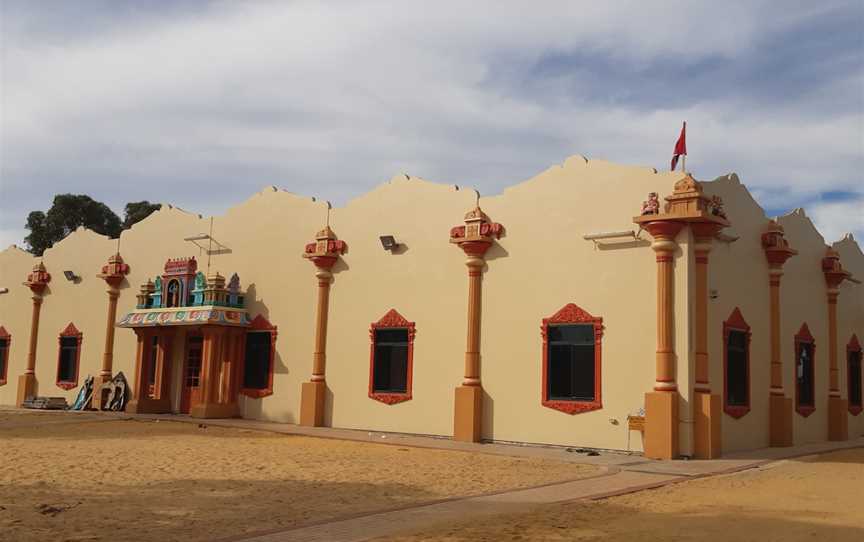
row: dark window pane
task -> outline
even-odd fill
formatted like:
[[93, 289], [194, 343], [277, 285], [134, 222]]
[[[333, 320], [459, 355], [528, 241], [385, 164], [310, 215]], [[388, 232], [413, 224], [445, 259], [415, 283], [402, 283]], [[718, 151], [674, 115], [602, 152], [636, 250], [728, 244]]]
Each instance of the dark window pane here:
[[375, 340], [376, 344], [387, 343], [408, 343], [408, 330], [404, 328], [387, 328], [383, 329], [375, 329]]
[[849, 352], [849, 372], [848, 376], [850, 385], [849, 388], [849, 404], [856, 406], [862, 406], [862, 357], [861, 352]]
[[561, 325], [549, 326], [548, 331], [548, 340], [551, 342], [566, 342], [570, 344], [594, 344], [594, 328], [593, 324], [579, 324], [577, 325]]
[[747, 406], [749, 402], [747, 394], [747, 364], [746, 341], [746, 333], [738, 331], [731, 331], [728, 336], [727, 349], [726, 374], [727, 404], [733, 406]]
[[71, 382], [75, 380], [77, 357], [78, 339], [74, 337], [61, 337], [60, 358], [58, 370], [58, 381]]
[[[571, 326], [575, 327], [589, 327], [592, 333], [591, 340], [588, 344], [580, 343], [550, 342], [547, 357], [548, 398], [552, 400], [565, 400], [592, 401], [596, 398], [595, 381], [595, 367], [593, 335], [593, 326]], [[574, 337], [580, 341], [584, 341], [585, 334], [577, 332], [556, 334], [559, 337]], [[558, 326], [558, 330], [565, 326]]]
[[796, 363], [796, 377], [798, 392], [798, 404], [806, 406], [815, 406], [814, 393], [814, 378], [813, 349], [811, 344], [807, 343], [802, 343], [799, 347]]
[[[375, 357], [373, 361], [373, 392], [407, 393], [407, 373], [408, 355], [407, 330], [385, 330], [389, 331], [403, 331], [405, 342], [400, 344], [384, 343], [375, 343]], [[382, 337], [381, 330], [376, 330], [376, 338]]]
[[246, 353], [245, 358], [243, 387], [249, 389], [267, 389], [269, 385], [271, 357], [271, 333], [267, 332], [249, 332], [246, 337]]
[[9, 346], [8, 339], [0, 339], [0, 379], [6, 374], [6, 369], [8, 354]]

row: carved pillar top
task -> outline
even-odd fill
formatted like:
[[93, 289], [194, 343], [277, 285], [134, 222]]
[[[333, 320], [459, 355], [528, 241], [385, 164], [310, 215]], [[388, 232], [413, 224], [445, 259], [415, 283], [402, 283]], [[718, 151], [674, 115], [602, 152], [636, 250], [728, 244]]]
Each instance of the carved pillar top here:
[[829, 294], [836, 294], [840, 284], [845, 280], [851, 278], [851, 273], [843, 268], [840, 262], [839, 254], [832, 247], [827, 247], [826, 254], [822, 261], [822, 270], [826, 280], [826, 284], [829, 290]]
[[664, 198], [666, 202], [661, 210], [657, 193], [650, 193], [647, 201], [643, 202], [640, 216], [634, 217], [633, 221], [652, 235], [657, 240], [666, 241], [656, 245], [655, 250], [673, 250], [675, 236], [686, 225], [691, 225], [698, 244], [709, 245], [703, 249], [710, 249], [710, 240], [721, 230], [730, 224], [724, 211], [722, 199], [718, 196], [709, 197], [704, 194], [702, 184], [696, 180], [688, 173], [674, 185], [673, 193]]
[[492, 222], [477, 204], [474, 209], [465, 214], [464, 225], [454, 226], [450, 231], [450, 242], [456, 244], [470, 257], [482, 258], [495, 239], [499, 240], [505, 228], [500, 224]]
[[26, 280], [23, 284], [29, 288], [34, 294], [41, 295], [47, 285], [51, 280], [51, 276], [47, 271], [42, 261], [39, 261], [33, 268], [31, 273], [29, 273]]
[[338, 240], [337, 236], [328, 225], [317, 233], [315, 237], [316, 241], [306, 245], [303, 257], [311, 260], [319, 269], [330, 270], [339, 258], [347, 249], [347, 245], [344, 241]]
[[129, 266], [125, 264], [120, 254], [117, 253], [109, 257], [108, 262], [96, 276], [106, 281], [104, 282], [113, 287], [117, 287], [122, 281], [125, 275], [129, 273]]
[[783, 227], [774, 220], [770, 220], [763, 231], [762, 238], [762, 246], [769, 264], [773, 268], [781, 268], [790, 257], [798, 254], [797, 250], [791, 248], [785, 236]]

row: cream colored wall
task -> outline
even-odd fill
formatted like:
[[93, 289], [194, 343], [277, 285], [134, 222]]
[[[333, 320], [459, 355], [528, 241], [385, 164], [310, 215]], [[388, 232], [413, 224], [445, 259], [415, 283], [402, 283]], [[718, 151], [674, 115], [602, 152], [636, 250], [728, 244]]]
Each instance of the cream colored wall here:
[[[768, 392], [770, 385], [769, 286], [768, 265], [761, 244], [762, 230], [768, 219], [735, 174], [704, 183], [706, 194], [719, 195], [725, 203], [725, 209], [731, 225], [725, 233], [740, 237], [736, 242], [726, 243], [715, 239], [709, 257], [709, 292], [716, 289], [717, 297], [708, 301], [708, 320], [709, 374], [712, 393], [720, 395], [722, 404], [724, 392], [723, 349], [723, 324], [737, 306], [751, 328], [750, 361], [750, 393], [751, 411], [738, 420], [722, 412], [722, 444], [724, 452], [768, 446]], [[781, 309], [786, 317], [785, 295], [788, 287], [783, 284], [781, 298]], [[786, 356], [785, 339], [780, 342]]]
[[[589, 232], [633, 229], [632, 219], [649, 190], [668, 194], [678, 176], [576, 157], [498, 195], [481, 199], [492, 219], [505, 225], [507, 234], [489, 253], [483, 293], [482, 372], [486, 393], [485, 438], [615, 448], [627, 447], [626, 415], [638, 411], [653, 383], [655, 338], [655, 261], [647, 242], [635, 246], [598, 248], [580, 237]], [[350, 248], [335, 268], [331, 294], [327, 377], [329, 388], [326, 418], [333, 426], [446, 435], [452, 434], [453, 394], [463, 375], [468, 275], [463, 252], [448, 242], [449, 231], [474, 204], [474, 191], [400, 176], [331, 213], [331, 226]], [[310, 376], [317, 285], [312, 264], [300, 257], [304, 246], [325, 223], [325, 204], [268, 187], [214, 221], [214, 237], [233, 249], [233, 254], [214, 257], [213, 270], [240, 275], [251, 315], [262, 314], [278, 327], [274, 395], [261, 399], [240, 398], [245, 417], [297, 422], [300, 384]], [[84, 332], [81, 376], [98, 373], [103, 344], [107, 299], [104, 282], [95, 277], [113, 250], [116, 242], [79, 230], [45, 253], [45, 264], [54, 277], [43, 308], [37, 371], [41, 394], [75, 396], [54, 386], [58, 333], [71, 320]], [[573, 416], [541, 407], [541, 321], [571, 302], [604, 319], [606, 330], [603, 342], [603, 410]], [[209, 220], [168, 206], [122, 235], [121, 252], [131, 269], [117, 312], [132, 310], [139, 284], [159, 274], [166, 259], [198, 253], [183, 237], [209, 230]], [[416, 324], [413, 400], [390, 406], [368, 399], [369, 326], [393, 307]], [[23, 373], [30, 308], [28, 290], [20, 284], [35, 260], [14, 249], [0, 254], [0, 280], [10, 283], [10, 294], [0, 297], [0, 322], [14, 335], [10, 378]], [[116, 330], [115, 368], [133, 376], [136, 337], [129, 329]], [[686, 253], [679, 250], [676, 307], [687, 312]], [[395, 255], [382, 250], [378, 236], [392, 233], [405, 248]], [[13, 404], [16, 384], [0, 387], [0, 403]], [[61, 270], [70, 269], [83, 277], [79, 284], [66, 283]], [[687, 333], [675, 338], [680, 348], [687, 349]], [[641, 449], [639, 433], [633, 433], [631, 447]]]
[[[637, 412], [654, 383], [656, 264], [647, 233], [641, 242], [595, 245], [581, 238], [586, 233], [634, 229], [632, 218], [649, 191], [668, 195], [681, 175], [575, 157], [497, 195], [483, 198], [480, 203], [492, 220], [503, 224], [507, 234], [489, 251], [483, 280], [482, 375], [485, 392], [484, 438], [620, 449], [628, 447], [627, 415]], [[449, 231], [474, 204], [474, 191], [401, 176], [331, 212], [331, 226], [349, 248], [333, 271], [328, 342], [326, 422], [337, 427], [452, 435], [454, 389], [463, 376], [467, 298], [467, 271], [463, 252], [448, 242]], [[298, 421], [300, 387], [311, 375], [317, 285], [314, 266], [301, 257], [304, 246], [325, 223], [326, 204], [268, 187], [213, 221], [213, 236], [234, 251], [213, 259], [212, 269], [226, 275], [239, 273], [251, 315], [263, 314], [278, 330], [273, 396], [258, 399], [240, 398], [244, 417], [290, 422]], [[735, 177], [706, 184], [706, 191], [723, 195], [738, 242], [731, 244], [716, 243], [710, 259], [709, 288], [719, 290], [719, 298], [709, 302], [709, 342], [712, 389], [722, 395], [722, 322], [738, 305], [754, 331], [751, 349], [751, 412], [741, 420], [723, 419], [724, 451], [751, 448], [767, 444], [768, 350], [768, 274], [759, 239], [766, 217]], [[84, 334], [80, 375], [98, 374], [104, 340], [107, 299], [105, 283], [96, 277], [117, 243], [81, 229], [45, 253], [44, 262], [53, 277], [43, 304], [37, 367], [40, 395], [75, 396], [56, 387], [57, 334], [72, 320]], [[551, 316], [569, 302], [604, 318], [602, 410], [570, 416], [541, 406], [542, 318]], [[819, 265], [825, 246], [807, 219], [795, 215], [782, 219], [791, 243], [803, 253], [789, 262], [783, 284], [783, 354], [787, 392], [792, 393], [792, 338], [805, 316], [817, 340], [817, 412], [807, 420], [796, 419], [797, 440], [824, 439], [827, 384], [826, 314], [824, 284]], [[209, 231], [209, 219], [168, 206], [122, 234], [121, 253], [132, 269], [120, 297], [118, 313], [133, 309], [139, 284], [161, 273], [165, 259], [199, 254], [183, 237]], [[389, 406], [368, 398], [370, 344], [368, 327], [393, 307], [416, 324], [413, 400]], [[29, 290], [20, 284], [36, 260], [17, 248], [0, 252], [0, 284], [11, 292], [0, 296], [0, 322], [13, 336], [8, 385], [0, 387], [0, 404], [14, 404], [18, 377], [25, 368], [31, 306]], [[694, 359], [692, 311], [693, 269], [689, 230], [680, 233], [676, 259], [675, 305], [677, 328], [678, 378], [682, 396], [680, 428], [682, 454], [692, 453], [692, 418], [689, 405]], [[116, 329], [114, 368], [133, 376], [136, 337], [130, 329]], [[848, 320], [863, 317], [844, 287], [841, 297], [841, 348], [848, 342]], [[846, 266], [864, 276], [864, 259], [854, 242], [838, 244]], [[392, 254], [381, 249], [379, 235], [394, 235], [404, 248]], [[177, 405], [182, 347], [175, 347], [173, 399]], [[62, 278], [66, 268], [83, 277], [76, 285]], [[640, 433], [632, 432], [630, 448], [641, 450]], [[849, 423], [861, 428], [863, 415]], [[199, 259], [199, 269], [206, 270], [206, 257]]]
[[[864, 285], [846, 281], [841, 285], [838, 300], [838, 362], [840, 369], [840, 387], [842, 396], [848, 398], [848, 375], [846, 346], [850, 341], [853, 334], [857, 334], [859, 342], [864, 346]], [[864, 256], [859, 245], [851, 235], [842, 240], [834, 243], [833, 246], [840, 256], [844, 268], [851, 272], [857, 280], [864, 280]], [[854, 416], [848, 415], [850, 437], [864, 435], [864, 412]]]

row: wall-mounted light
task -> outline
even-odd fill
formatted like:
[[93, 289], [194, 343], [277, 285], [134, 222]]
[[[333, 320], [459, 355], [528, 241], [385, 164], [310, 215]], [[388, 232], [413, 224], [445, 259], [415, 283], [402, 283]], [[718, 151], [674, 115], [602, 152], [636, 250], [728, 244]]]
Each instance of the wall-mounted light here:
[[392, 235], [387, 235], [381, 236], [379, 238], [383, 248], [388, 251], [392, 251], [397, 248], [398, 248], [399, 244]]
[[5, 294], [9, 292], [9, 289], [6, 287], [2, 287], [4, 288], [0, 288], [0, 294]]
[[73, 282], [80, 278], [80, 277], [76, 275], [73, 271], [68, 270], [64, 270], [63, 273], [65, 277], [68, 281]]
[[719, 297], [719, 293], [717, 289], [710, 289], [709, 292], [709, 296], [711, 300], [716, 299]]

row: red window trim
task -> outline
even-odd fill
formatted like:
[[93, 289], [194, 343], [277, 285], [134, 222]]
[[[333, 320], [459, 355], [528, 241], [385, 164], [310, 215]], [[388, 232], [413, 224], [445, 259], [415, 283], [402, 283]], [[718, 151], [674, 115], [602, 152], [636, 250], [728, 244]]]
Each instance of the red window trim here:
[[[851, 371], [850, 354], [856, 352], [860, 355], [862, 352], [862, 348], [859, 342], [856, 334], [853, 334], [846, 348], [847, 354], [847, 397], [851, 399]], [[848, 409], [851, 414], [857, 416], [864, 410], [864, 404], [854, 405], [850, 401]], [[861, 361], [862, 368], [861, 373], [863, 381], [864, 379], [864, 358]], [[864, 382], [862, 382], [862, 395], [864, 395]], [[862, 397], [862, 403], [864, 403], [864, 397]]]
[[[413, 396], [413, 364], [414, 342], [416, 331], [415, 322], [408, 321], [396, 309], [390, 309], [383, 317], [376, 322], [370, 324], [369, 334], [370, 338], [370, 351], [368, 397], [386, 404], [391, 405], [411, 400]], [[384, 328], [408, 328], [408, 343], [407, 360], [406, 393], [374, 392], [375, 335], [375, 330]]]
[[[751, 330], [737, 306], [732, 312], [727, 320], [723, 322], [723, 373], [724, 391], [723, 398], [724, 412], [734, 418], [739, 419], [748, 413], [751, 409], [751, 384], [750, 355]], [[746, 405], [728, 405], [728, 339], [731, 331], [744, 332], [746, 337], [745, 350], [746, 399]]]
[[[794, 352], [795, 358], [793, 364], [793, 380], [795, 388], [795, 408], [797, 413], [804, 417], [808, 417], [816, 410], [815, 403], [815, 394], [816, 386], [815, 382], [816, 362], [816, 348], [815, 341], [805, 321], [794, 338]], [[813, 358], [811, 363], [812, 371], [811, 383], [813, 390], [814, 405], [801, 405], [799, 402], [799, 388], [797, 380], [797, 362], [799, 355], [799, 349], [802, 344], [810, 344]]]
[[7, 384], [7, 380], [9, 361], [9, 353], [11, 349], [12, 336], [8, 332], [3, 326], [0, 326], [0, 339], [4, 339], [7, 341], [7, 345], [5, 353], [5, 359], [0, 360], [2, 363], [2, 372], [0, 372], [0, 386]]
[[[83, 341], [83, 333], [77, 329], [74, 323], [70, 322], [64, 330], [58, 335], [58, 352], [56, 378], [56, 384], [60, 389], [69, 390], [78, 386], [79, 371], [80, 367], [81, 345]], [[74, 379], [65, 381], [60, 380], [60, 365], [62, 354], [62, 338], [73, 337], [77, 339]]]
[[243, 388], [243, 376], [245, 373], [245, 334], [244, 337], [244, 352], [240, 375], [241, 394], [251, 398], [262, 398], [273, 394], [273, 382], [275, 358], [276, 348], [275, 344], [278, 333], [278, 328], [270, 323], [266, 318], [259, 314], [253, 320], [246, 332], [269, 332], [271, 337], [268, 383], [267, 387], [263, 389]]
[[[602, 409], [602, 380], [601, 375], [602, 363], [602, 338], [604, 330], [602, 317], [596, 317], [574, 304], [570, 303], [563, 307], [551, 317], [543, 319], [541, 328], [542, 342], [542, 377], [541, 402], [542, 406], [573, 415], [580, 413]], [[548, 327], [557, 324], [593, 324], [595, 341], [595, 400], [590, 401], [550, 400], [548, 396]]]

